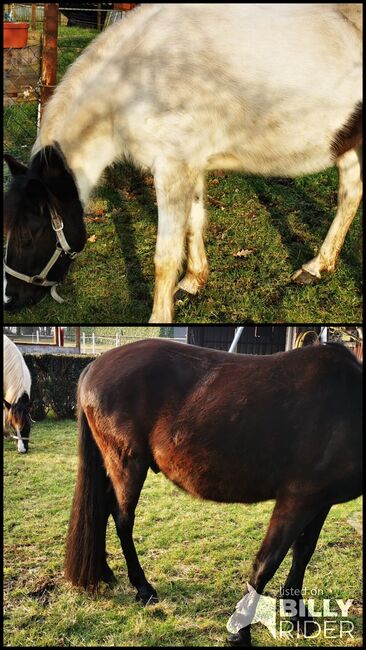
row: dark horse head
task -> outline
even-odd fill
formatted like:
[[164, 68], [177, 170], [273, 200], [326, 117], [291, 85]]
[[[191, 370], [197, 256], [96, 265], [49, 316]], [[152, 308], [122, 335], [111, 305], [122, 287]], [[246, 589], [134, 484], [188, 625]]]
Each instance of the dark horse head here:
[[15, 403], [9, 403], [4, 399], [4, 405], [7, 410], [7, 420], [16, 433], [13, 437], [17, 439], [18, 449], [19, 453], [25, 453], [28, 451], [31, 426], [31, 422], [32, 422], [30, 413], [31, 405], [30, 399], [27, 393], [25, 391]]
[[13, 310], [39, 302], [51, 288], [52, 297], [61, 300], [54, 292], [57, 284], [64, 279], [69, 269], [71, 262], [86, 244], [86, 233], [83, 220], [83, 211], [74, 177], [66, 162], [59, 145], [56, 143], [41, 150], [32, 158], [29, 168], [8, 154], [4, 156], [13, 177], [8, 191], [5, 196], [4, 227], [7, 239], [5, 263], [4, 290], [5, 309]]

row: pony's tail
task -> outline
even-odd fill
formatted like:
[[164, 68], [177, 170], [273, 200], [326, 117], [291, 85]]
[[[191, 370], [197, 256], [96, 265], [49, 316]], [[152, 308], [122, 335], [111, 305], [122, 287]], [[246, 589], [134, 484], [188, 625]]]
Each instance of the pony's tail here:
[[77, 478], [69, 525], [66, 547], [65, 572], [65, 577], [75, 585], [95, 590], [101, 580], [109, 581], [113, 575], [106, 562], [106, 528], [108, 517], [110, 513], [110, 501], [111, 485], [105, 470], [100, 452], [95, 442], [85, 414], [82, 410], [78, 396], [79, 464]]

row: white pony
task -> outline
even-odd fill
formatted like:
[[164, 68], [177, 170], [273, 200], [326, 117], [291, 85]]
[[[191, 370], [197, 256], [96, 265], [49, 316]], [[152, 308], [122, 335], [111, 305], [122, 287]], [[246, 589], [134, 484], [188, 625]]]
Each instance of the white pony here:
[[[5, 223], [8, 234], [5, 301], [8, 310], [39, 301], [49, 289], [57, 300], [56, 285], [65, 275], [72, 260], [85, 244], [82, 216], [85, 203], [105, 168], [117, 159], [128, 159], [154, 174], [158, 208], [158, 228], [155, 258], [155, 291], [151, 322], [172, 322], [173, 298], [178, 287], [195, 295], [209, 277], [203, 237], [205, 221], [204, 198], [204, 173], [221, 167], [260, 175], [293, 177], [320, 171], [336, 164], [340, 178], [337, 214], [317, 255], [292, 275], [296, 282], [312, 282], [333, 269], [361, 198], [362, 46], [362, 5], [349, 3], [249, 3], [243, 4], [145, 4], [97, 37], [67, 72], [47, 105], [29, 169], [8, 155], [7, 161], [15, 179], [6, 202]], [[186, 257], [185, 277], [178, 279]]]
[[30, 407], [31, 377], [30, 373], [21, 353], [15, 344], [4, 334], [4, 388], [3, 393], [4, 415], [4, 429], [5, 427], [5, 416], [14, 429], [16, 433], [18, 452], [25, 453], [28, 451], [28, 445], [31, 426]]

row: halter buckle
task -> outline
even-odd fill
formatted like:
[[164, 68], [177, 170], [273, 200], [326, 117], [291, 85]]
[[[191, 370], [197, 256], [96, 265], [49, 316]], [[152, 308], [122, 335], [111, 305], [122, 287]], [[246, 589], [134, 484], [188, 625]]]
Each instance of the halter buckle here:
[[62, 231], [64, 227], [64, 225], [62, 219], [58, 215], [54, 214], [52, 214], [51, 220], [51, 224], [54, 231], [57, 232]]

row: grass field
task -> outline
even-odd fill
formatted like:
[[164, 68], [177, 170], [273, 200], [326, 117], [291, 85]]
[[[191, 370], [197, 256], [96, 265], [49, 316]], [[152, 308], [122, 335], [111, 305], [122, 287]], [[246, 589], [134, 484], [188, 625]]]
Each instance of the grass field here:
[[[209, 221], [206, 240], [210, 273], [207, 285], [199, 296], [190, 296], [181, 292], [176, 297], [176, 322], [185, 323], [253, 322], [258, 323], [354, 323], [362, 321], [362, 285], [361, 242], [362, 223], [360, 211], [347, 236], [335, 273], [324, 277], [320, 283], [312, 286], [298, 286], [290, 281], [291, 274], [314, 255], [319, 248], [331, 223], [337, 203], [337, 175], [334, 169], [320, 174], [294, 179], [265, 179], [238, 174], [217, 172], [209, 175], [207, 184]], [[88, 243], [59, 290], [66, 303], [60, 305], [47, 296], [41, 304], [5, 316], [5, 322], [102, 323], [147, 323], [151, 312], [154, 282], [153, 260], [157, 227], [157, 209], [152, 177], [148, 175], [143, 178], [129, 167], [118, 165], [108, 171], [88, 207], [86, 215]]]
[[[25, 456], [17, 454], [14, 441], [5, 440], [4, 469], [4, 646], [116, 646], [123, 647], [146, 646], [222, 646], [225, 642], [227, 620], [243, 592], [253, 559], [263, 537], [273, 504], [225, 505], [199, 501], [181, 492], [161, 475], [149, 474], [136, 511], [135, 542], [147, 576], [159, 593], [160, 604], [145, 609], [134, 601], [135, 591], [129, 584], [117, 537], [110, 523], [107, 544], [110, 564], [119, 579], [115, 589], [103, 587], [99, 594], [89, 594], [70, 587], [63, 578], [64, 545], [76, 473], [76, 424], [71, 421], [57, 422], [49, 419], [35, 425], [32, 432], [31, 451]], [[317, 549], [306, 574], [305, 586], [308, 590], [323, 590], [323, 598], [330, 598], [334, 610], [334, 598], [354, 599], [348, 616], [355, 624], [354, 638], [315, 638], [290, 641], [274, 640], [267, 629], [260, 624], [253, 625], [253, 644], [259, 646], [281, 645], [286, 646], [362, 646], [361, 590], [362, 542], [356, 530], [361, 520], [361, 499], [332, 508], [321, 535]], [[267, 589], [269, 595], [275, 596], [289, 569], [290, 557], [286, 559]], [[315, 605], [320, 606], [322, 600], [315, 595]]]

